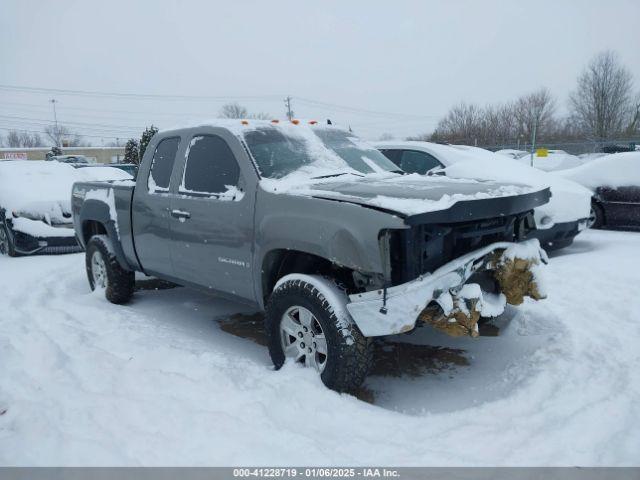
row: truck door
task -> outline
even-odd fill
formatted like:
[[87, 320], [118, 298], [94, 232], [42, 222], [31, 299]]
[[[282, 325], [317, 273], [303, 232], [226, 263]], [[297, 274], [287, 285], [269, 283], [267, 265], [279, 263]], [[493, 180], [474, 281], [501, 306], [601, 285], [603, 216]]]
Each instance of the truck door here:
[[255, 300], [252, 271], [254, 195], [247, 195], [247, 173], [255, 175], [253, 171], [242, 172], [242, 168], [228, 143], [222, 136], [209, 133], [197, 134], [191, 136], [183, 161], [182, 180], [176, 192], [171, 198], [170, 219], [173, 240], [171, 253], [176, 278], [213, 290], [227, 293], [248, 299]]
[[169, 221], [170, 198], [168, 194], [176, 157], [180, 142], [180, 137], [169, 137], [161, 140], [155, 147], [148, 171], [142, 171], [136, 185], [132, 207], [132, 229], [138, 258], [144, 271], [150, 274], [162, 277], [173, 277], [173, 270], [170, 258], [170, 245], [171, 239]]

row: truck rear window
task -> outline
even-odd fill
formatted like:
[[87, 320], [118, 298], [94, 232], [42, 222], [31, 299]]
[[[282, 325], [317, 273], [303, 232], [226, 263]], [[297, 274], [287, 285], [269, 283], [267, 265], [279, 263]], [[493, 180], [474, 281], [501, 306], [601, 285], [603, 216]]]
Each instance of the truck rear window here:
[[168, 190], [171, 176], [180, 140], [181, 139], [177, 137], [162, 139], [157, 146], [153, 157], [150, 172], [148, 179], [148, 188], [150, 192], [160, 191], [164, 191]]

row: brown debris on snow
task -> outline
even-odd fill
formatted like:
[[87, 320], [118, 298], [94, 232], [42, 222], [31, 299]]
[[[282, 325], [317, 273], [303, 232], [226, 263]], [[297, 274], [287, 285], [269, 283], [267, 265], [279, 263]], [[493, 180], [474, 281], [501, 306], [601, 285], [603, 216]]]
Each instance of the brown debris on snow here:
[[502, 257], [502, 252], [495, 252], [493, 257], [489, 263], [492, 272], [500, 287], [500, 291], [505, 295], [508, 303], [514, 305], [519, 305], [523, 303], [525, 295], [537, 300], [545, 298], [540, 292], [531, 268], [538, 264], [537, 260], [517, 258], [506, 258]]
[[[511, 258], [504, 256], [504, 250], [499, 250], [492, 253], [488, 258], [483, 270], [490, 272], [499, 285], [499, 291], [505, 295], [507, 303], [514, 305], [522, 304], [526, 295], [538, 301], [546, 297], [541, 294], [534, 272], [534, 267], [538, 265], [539, 259]], [[478, 307], [481, 298], [463, 298], [452, 293], [453, 307], [447, 314], [439, 304], [431, 304], [421, 312], [418, 319], [447, 334], [455, 337], [464, 336], [479, 337], [478, 322], [481, 316]]]
[[480, 314], [476, 308], [478, 299], [460, 299], [456, 298], [454, 301], [454, 307], [449, 314], [445, 314], [439, 306], [430, 306], [424, 309], [419, 316], [418, 319], [447, 334], [455, 337], [466, 336], [470, 336], [475, 337], [479, 336], [477, 324], [480, 318]]

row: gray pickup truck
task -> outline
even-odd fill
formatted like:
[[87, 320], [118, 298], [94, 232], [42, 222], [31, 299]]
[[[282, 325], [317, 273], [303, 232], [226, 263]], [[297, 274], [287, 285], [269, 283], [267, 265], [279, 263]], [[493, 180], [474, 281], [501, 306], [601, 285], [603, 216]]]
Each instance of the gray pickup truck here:
[[532, 226], [532, 210], [549, 200], [549, 190], [525, 186], [405, 174], [378, 151], [345, 130], [313, 123], [237, 120], [156, 133], [145, 152], [136, 181], [74, 183], [71, 208], [77, 237], [86, 250], [86, 268], [91, 289], [102, 288], [112, 303], [125, 303], [133, 296], [135, 271], [247, 303], [264, 312], [271, 358], [278, 369], [288, 358], [317, 370], [326, 386], [339, 391], [352, 391], [363, 382], [372, 360], [372, 337], [405, 333], [425, 323], [449, 334], [477, 336], [479, 316], [499, 316], [507, 303], [520, 304], [525, 296], [537, 299], [545, 297], [538, 274], [545, 257], [536, 240], [521, 241]]

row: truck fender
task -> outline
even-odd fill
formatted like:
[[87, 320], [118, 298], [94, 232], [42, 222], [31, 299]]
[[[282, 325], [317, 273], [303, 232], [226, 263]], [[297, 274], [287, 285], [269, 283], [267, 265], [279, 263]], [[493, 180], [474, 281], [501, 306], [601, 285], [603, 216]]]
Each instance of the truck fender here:
[[[88, 222], [97, 222], [103, 226], [109, 239], [111, 240], [113, 250], [117, 260], [121, 267], [127, 270], [133, 270], [126, 260], [124, 252], [121, 245], [120, 238], [118, 230], [117, 219], [112, 218], [110, 206], [104, 201], [96, 199], [88, 199], [83, 203], [81, 211], [79, 215], [79, 220], [84, 237], [84, 225]], [[84, 245], [90, 238], [83, 238], [82, 241]]]

